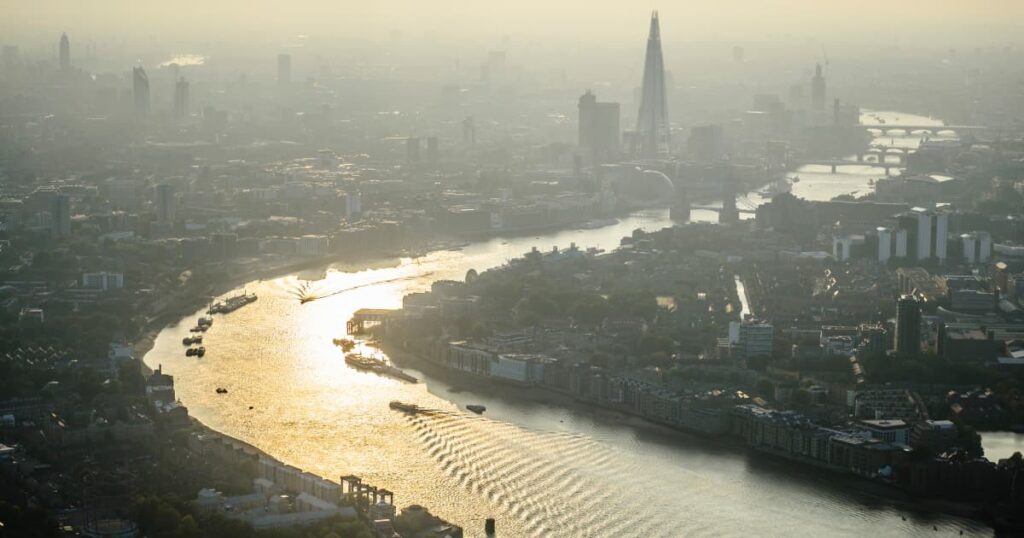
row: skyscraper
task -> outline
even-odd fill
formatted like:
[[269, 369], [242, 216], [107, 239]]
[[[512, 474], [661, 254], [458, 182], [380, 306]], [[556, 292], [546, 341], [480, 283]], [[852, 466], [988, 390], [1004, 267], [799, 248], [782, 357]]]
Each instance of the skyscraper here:
[[288, 85], [291, 81], [291, 55], [282, 53], [278, 55], [277, 66], [277, 80], [279, 85]]
[[176, 210], [176, 204], [174, 186], [167, 184], [160, 184], [156, 186], [155, 201], [158, 225], [167, 228], [172, 227], [174, 223]]
[[610, 102], [598, 102], [595, 95], [589, 90], [579, 99], [578, 108], [579, 113], [578, 136], [579, 147], [589, 152], [595, 161], [602, 162], [613, 157], [619, 152], [620, 108], [618, 103]]
[[667, 101], [664, 67], [660, 37], [660, 28], [657, 10], [651, 18], [641, 93], [641, 100], [638, 118], [635, 144], [637, 153], [644, 156], [654, 156], [668, 152], [670, 148], [670, 133], [668, 120]]
[[134, 112], [137, 117], [143, 117], [148, 115], [150, 108], [150, 89], [148, 77], [142, 67], [133, 67], [133, 86]]
[[70, 57], [70, 46], [68, 36], [64, 32], [60, 38], [59, 49], [59, 65], [61, 71], [67, 71], [71, 68]]
[[71, 236], [71, 200], [69, 195], [59, 193], [54, 195], [52, 200], [51, 213], [52, 224], [51, 225], [51, 233], [54, 238], [66, 238]]
[[921, 349], [921, 310], [919, 301], [911, 294], [900, 296], [897, 303], [897, 312], [895, 342], [895, 350], [898, 356], [907, 357], [917, 356]]
[[177, 120], [181, 120], [188, 116], [189, 110], [189, 82], [182, 77], [175, 83], [174, 104], [174, 118]]
[[822, 67], [820, 63], [816, 64], [815, 75], [812, 80], [812, 108], [815, 110], [822, 110], [825, 108], [826, 92], [826, 82], [822, 72]]

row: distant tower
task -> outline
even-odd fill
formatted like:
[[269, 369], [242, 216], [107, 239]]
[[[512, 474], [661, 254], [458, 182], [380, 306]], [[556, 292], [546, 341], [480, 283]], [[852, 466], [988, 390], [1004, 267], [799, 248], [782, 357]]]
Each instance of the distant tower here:
[[52, 201], [51, 212], [51, 233], [54, 238], [67, 238], [71, 236], [71, 202], [70, 195], [59, 193], [54, 196]]
[[181, 120], [188, 116], [189, 112], [189, 82], [182, 77], [175, 83], [174, 104], [174, 118], [177, 120]]
[[136, 116], [141, 117], [148, 115], [150, 108], [150, 89], [148, 77], [142, 67], [133, 67], [133, 87], [134, 111]]
[[61, 71], [67, 71], [71, 69], [70, 54], [70, 46], [68, 37], [66, 33], [63, 33], [60, 39], [59, 48], [59, 65]]
[[725, 165], [722, 169], [722, 208], [719, 212], [719, 223], [725, 224], [739, 221], [739, 213], [736, 202], [737, 186], [737, 179], [734, 168]]
[[913, 357], [919, 355], [921, 348], [921, 309], [919, 301], [913, 295], [902, 295], [897, 302], [897, 309], [895, 343], [895, 350], [898, 356]]
[[657, 11], [654, 11], [651, 18], [641, 93], [641, 100], [637, 124], [636, 152], [643, 156], [654, 156], [668, 152], [670, 147], [670, 137], [667, 107], [667, 100], [664, 67], [660, 37], [660, 25]]
[[685, 188], [678, 188], [676, 194], [675, 199], [673, 204], [670, 208], [670, 219], [675, 222], [686, 222], [690, 220], [691, 212], [690, 202]]
[[476, 129], [474, 120], [472, 116], [468, 116], [462, 121], [463, 140], [464, 144], [472, 147], [476, 145]]
[[173, 186], [169, 184], [160, 184], [156, 186], [155, 199], [157, 224], [167, 229], [172, 228], [176, 217], [176, 209], [175, 190]]
[[589, 151], [595, 162], [603, 162], [612, 158], [619, 152], [620, 146], [619, 138], [620, 126], [620, 108], [618, 103], [598, 102], [595, 95], [589, 90], [579, 98], [578, 107], [578, 143], [581, 149]]
[[277, 61], [277, 80], [279, 85], [288, 85], [291, 81], [291, 56], [288, 54], [279, 54]]
[[812, 108], [815, 110], [822, 110], [825, 108], [826, 96], [826, 82], [822, 72], [822, 67], [820, 63], [816, 64], [815, 75], [812, 80]]

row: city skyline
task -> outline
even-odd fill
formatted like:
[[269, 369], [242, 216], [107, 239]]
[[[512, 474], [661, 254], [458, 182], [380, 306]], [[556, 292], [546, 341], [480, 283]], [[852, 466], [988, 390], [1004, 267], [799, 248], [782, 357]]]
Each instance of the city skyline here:
[[88, 5], [44, 0], [9, 6], [0, 28], [0, 535], [34, 538], [74, 535], [179, 538], [676, 538], [682, 536], [1014, 536], [1024, 532], [1024, 66], [1018, 59], [1024, 6], [1010, 3], [736, 0], [687, 5], [573, 0], [557, 3], [295, 1], [288, 4], [234, 0], [161, 4], [100, 0]]

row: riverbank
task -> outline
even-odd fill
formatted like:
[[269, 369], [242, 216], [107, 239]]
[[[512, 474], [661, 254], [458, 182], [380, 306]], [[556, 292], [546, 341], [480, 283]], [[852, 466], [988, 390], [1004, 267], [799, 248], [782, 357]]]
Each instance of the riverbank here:
[[486, 394], [486, 398], [515, 403], [527, 402], [547, 406], [557, 406], [599, 421], [626, 427], [646, 437], [652, 437], [671, 444], [681, 443], [711, 454], [731, 453], [742, 456], [749, 466], [777, 475], [778, 480], [791, 480], [830, 490], [833, 494], [849, 496], [848, 501], [866, 505], [889, 504], [906, 513], [906, 517], [926, 518], [937, 513], [973, 520], [990, 526], [996, 523], [999, 515], [990, 506], [980, 503], [918, 497], [891, 484], [817, 461], [794, 459], [791, 455], [765, 447], [754, 447], [731, 435], [711, 435], [655, 421], [630, 411], [579, 398], [565, 392], [538, 385], [524, 386], [502, 383], [486, 376], [450, 369], [385, 341], [379, 348], [397, 364], [417, 370], [436, 379], [443, 379], [458, 393], [468, 392]]

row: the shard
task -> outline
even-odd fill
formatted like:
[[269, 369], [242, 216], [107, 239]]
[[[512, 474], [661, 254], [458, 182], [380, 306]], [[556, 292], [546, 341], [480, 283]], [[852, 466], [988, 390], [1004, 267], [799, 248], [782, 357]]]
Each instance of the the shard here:
[[660, 28], [657, 10], [652, 15], [647, 46], [635, 143], [636, 152], [642, 156], [654, 156], [668, 154], [670, 147], [670, 133], [668, 119], [665, 77], [660, 35]]

